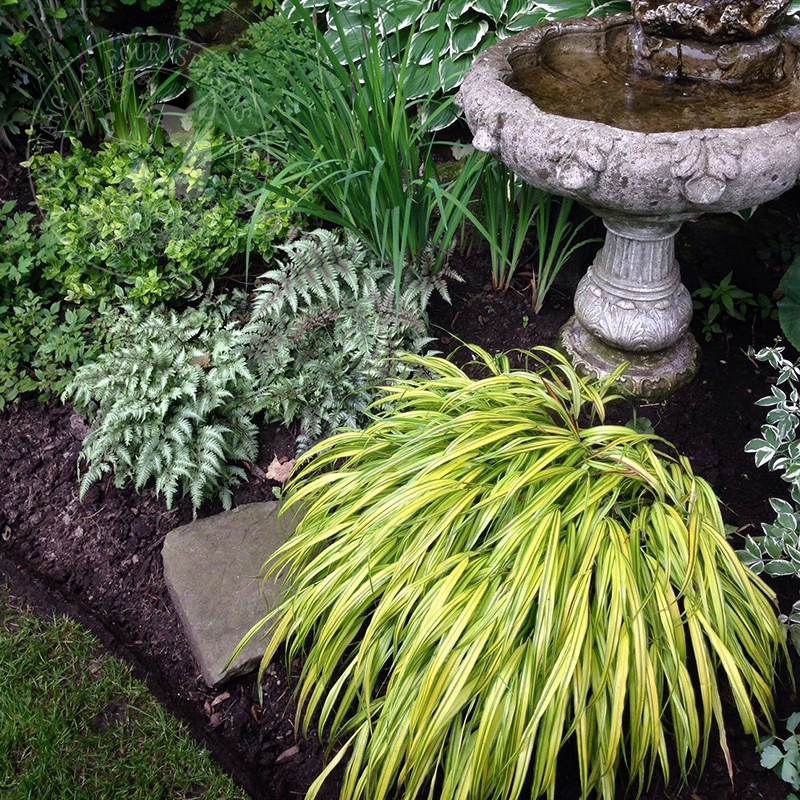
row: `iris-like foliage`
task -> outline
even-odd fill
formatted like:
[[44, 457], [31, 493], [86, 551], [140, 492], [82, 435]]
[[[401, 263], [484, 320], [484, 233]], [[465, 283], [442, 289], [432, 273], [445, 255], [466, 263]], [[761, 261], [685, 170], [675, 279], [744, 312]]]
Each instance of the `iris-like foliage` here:
[[[632, 784], [645, 785], [658, 764], [665, 774], [675, 762], [682, 773], [703, 762], [714, 723], [726, 750], [721, 693], [728, 690], [745, 729], [756, 735], [756, 712], [771, 716], [774, 660], [784, 644], [768, 587], [742, 566], [725, 539], [718, 503], [711, 489], [662, 438], [603, 422], [612, 382], [585, 382], [552, 350], [529, 353], [540, 371], [512, 370], [507, 359], [474, 350], [489, 376], [476, 380], [443, 358], [413, 358], [433, 376], [388, 386], [375, 420], [367, 429], [338, 434], [307, 453], [289, 491], [288, 507], [302, 507], [305, 517], [272, 566], [285, 569], [288, 591], [274, 614], [264, 668], [284, 643], [289, 657], [305, 656], [297, 694], [304, 731], [317, 713], [321, 731], [340, 746], [328, 769], [348, 756], [342, 798], [433, 797], [451, 800], [553, 796], [559, 752], [570, 742], [576, 747], [583, 795], [614, 798], [616, 773], [623, 766]], [[313, 798], [326, 774], [308, 792]]]

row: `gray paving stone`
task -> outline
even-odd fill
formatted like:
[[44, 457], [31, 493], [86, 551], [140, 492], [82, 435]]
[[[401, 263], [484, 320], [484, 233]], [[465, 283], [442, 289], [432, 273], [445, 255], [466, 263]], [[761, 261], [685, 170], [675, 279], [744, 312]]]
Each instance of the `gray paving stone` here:
[[162, 551], [165, 578], [171, 597], [205, 681], [213, 687], [234, 676], [244, 674], [256, 668], [266, 645], [259, 634], [226, 670], [226, 665], [234, 649], [253, 624], [264, 616], [267, 606], [277, 599], [281, 587], [273, 580], [262, 582], [261, 571], [264, 562], [287, 537], [294, 526], [289, 516], [278, 519], [276, 501], [245, 505], [212, 517], [195, 521], [172, 531], [166, 537]]

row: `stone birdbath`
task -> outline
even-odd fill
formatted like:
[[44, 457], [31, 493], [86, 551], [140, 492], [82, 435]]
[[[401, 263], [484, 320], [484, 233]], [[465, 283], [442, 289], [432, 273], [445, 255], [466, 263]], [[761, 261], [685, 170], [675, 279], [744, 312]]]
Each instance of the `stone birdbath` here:
[[686, 2], [633, 1], [632, 14], [548, 22], [496, 44], [479, 56], [465, 77], [458, 98], [474, 136], [474, 147], [495, 155], [528, 183], [558, 195], [573, 197], [602, 219], [607, 230], [604, 244], [575, 292], [575, 313], [559, 335], [559, 343], [582, 373], [607, 376], [623, 361], [631, 364], [621, 381], [628, 392], [641, 397], [662, 397], [689, 381], [697, 371], [699, 347], [688, 330], [693, 308], [675, 257], [675, 236], [683, 222], [707, 212], [734, 212], [774, 199], [796, 183], [800, 169], [800, 26], [785, 23], [786, 0], [693, 0]]

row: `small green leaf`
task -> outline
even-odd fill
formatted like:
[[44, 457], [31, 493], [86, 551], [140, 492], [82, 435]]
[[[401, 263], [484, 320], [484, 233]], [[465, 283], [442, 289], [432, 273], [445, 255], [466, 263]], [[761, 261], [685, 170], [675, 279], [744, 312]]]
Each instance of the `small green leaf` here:
[[792, 787], [796, 789], [800, 788], [800, 774], [795, 763], [794, 763], [788, 758], [784, 758], [782, 765], [781, 764], [780, 776], [782, 780], [792, 785]]
[[761, 751], [761, 765], [765, 768], [772, 769], [782, 760], [784, 755], [778, 746], [773, 744], [768, 746]]

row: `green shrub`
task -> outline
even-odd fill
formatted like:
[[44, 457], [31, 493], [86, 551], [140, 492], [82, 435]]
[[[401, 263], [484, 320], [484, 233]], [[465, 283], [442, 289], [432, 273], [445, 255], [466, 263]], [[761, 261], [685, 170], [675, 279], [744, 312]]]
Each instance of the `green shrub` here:
[[[250, 26], [234, 47], [203, 49], [191, 63], [191, 76], [194, 93], [193, 114], [200, 127], [212, 123], [230, 136], [253, 137], [266, 133], [272, 138], [281, 136], [281, 118], [295, 111], [285, 89], [307, 79], [314, 85], [320, 86], [314, 75], [317, 71], [313, 33], [288, 22], [282, 14], [276, 14]], [[276, 113], [276, 107], [281, 107], [282, 114]]]
[[[646, 784], [656, 763], [666, 772], [676, 763], [682, 774], [703, 761], [714, 723], [726, 752], [721, 692], [730, 693], [746, 732], [758, 735], [753, 706], [771, 715], [774, 659], [785, 646], [770, 590], [741, 564], [726, 541], [719, 506], [711, 488], [660, 438], [602, 422], [612, 379], [597, 384], [579, 378], [557, 352], [540, 351], [556, 363], [537, 372], [510, 369], [507, 359], [476, 351], [489, 376], [476, 380], [441, 358], [410, 359], [433, 377], [401, 381], [386, 389], [374, 422], [362, 431], [345, 431], [319, 444], [301, 459], [288, 489], [286, 510], [302, 506], [305, 517], [270, 566], [286, 575], [286, 597], [269, 616], [271, 637], [261, 670], [283, 645], [290, 660], [304, 653], [297, 700], [303, 732], [318, 718], [320, 731], [340, 748], [308, 795], [313, 798], [329, 771], [346, 760], [342, 798], [437, 797], [443, 800], [536, 797], [554, 791], [559, 751], [574, 741], [583, 796], [614, 798], [616, 773], [623, 764], [632, 783]], [[587, 428], [589, 415], [601, 423]]]
[[59, 250], [44, 273], [70, 301], [94, 304], [104, 298], [128, 298], [145, 304], [189, 294], [209, 279], [224, 272], [233, 256], [245, 250], [249, 236], [254, 249], [267, 255], [288, 224], [289, 213], [274, 209], [253, 227], [250, 223], [252, 208], [244, 199], [244, 189], [251, 190], [253, 181], [259, 182], [269, 166], [252, 153], [236, 162], [232, 172], [226, 167], [232, 155], [217, 152], [216, 142], [196, 136], [186, 148], [170, 147], [164, 150], [122, 142], [105, 142], [95, 156], [75, 140], [72, 155], [49, 154], [36, 156], [29, 162], [36, 180], [38, 201], [46, 216], [42, 227], [56, 238]]
[[61, 393], [72, 379], [77, 368], [98, 356], [102, 350], [105, 331], [101, 307], [99, 316], [87, 309], [75, 307], [60, 301], [45, 303], [39, 295], [28, 290], [0, 319], [0, 410], [27, 392], [37, 392], [40, 400], [44, 400]]
[[205, 22], [210, 18], [215, 18], [231, 6], [230, 0], [184, 0], [180, 4], [181, 13], [179, 19], [179, 26], [182, 33], [190, 31], [197, 25]]
[[55, 256], [56, 244], [53, 236], [40, 236], [33, 224], [34, 216], [31, 212], [13, 212], [17, 201], [8, 201], [0, 205], [0, 316], [7, 314], [9, 310], [28, 289], [44, 294], [46, 298], [53, 296], [53, 291], [42, 279], [42, 271], [45, 264]]
[[165, 309], [146, 310], [134, 305], [125, 306], [110, 327], [111, 350], [78, 370], [63, 396], [88, 414], [93, 426], [83, 444], [80, 460], [88, 465], [81, 479], [81, 495], [106, 473], [113, 473], [115, 485], [121, 486], [130, 479], [138, 490], [153, 478], [157, 495], [163, 494], [169, 508], [179, 490], [190, 498], [196, 510], [207, 497], [216, 494], [226, 508], [231, 506], [231, 488], [245, 478], [245, 471], [234, 462], [254, 460], [257, 454], [257, 429], [252, 420], [253, 378], [245, 363], [242, 331], [234, 324], [235, 303], [205, 300], [199, 307], [179, 314]]
[[330, 434], [336, 427], [361, 425], [374, 387], [385, 381], [408, 373], [397, 357], [401, 351], [420, 353], [429, 341], [424, 310], [434, 289], [446, 297], [445, 271], [434, 277], [405, 280], [397, 303], [393, 276], [352, 232], [345, 232], [341, 242], [338, 234], [319, 230], [282, 249], [290, 256], [286, 262], [261, 277], [246, 332], [249, 338], [248, 357], [258, 381], [256, 409], [263, 410], [268, 418], [288, 423], [300, 421], [300, 449]]
[[[778, 377], [769, 394], [757, 400], [755, 404], [769, 408], [765, 424], [761, 426], [761, 437], [750, 440], [745, 446], [745, 451], [753, 453], [757, 467], [765, 466], [778, 473], [788, 485], [789, 498], [772, 497], [769, 502], [776, 515], [773, 523], [762, 523], [761, 535], [746, 537], [744, 548], [738, 552], [742, 562], [757, 574], [763, 573], [774, 576], [800, 576], [800, 443], [797, 438], [800, 425], [800, 362], [794, 363], [784, 356], [784, 347], [771, 347], [749, 354], [759, 361], [767, 363], [778, 372]], [[800, 599], [794, 603], [791, 613], [780, 618], [786, 626], [795, 649], [800, 653]]]
[[38, 392], [42, 399], [61, 392], [71, 378], [76, 367], [100, 353], [103, 325], [85, 309], [76, 308], [62, 301], [54, 287], [43, 278], [43, 268], [56, 254], [56, 242], [51, 235], [37, 233], [31, 212], [13, 213], [14, 202], [10, 201], [0, 206], [0, 410], [26, 392]]

